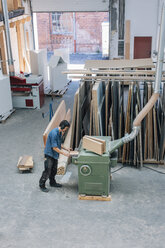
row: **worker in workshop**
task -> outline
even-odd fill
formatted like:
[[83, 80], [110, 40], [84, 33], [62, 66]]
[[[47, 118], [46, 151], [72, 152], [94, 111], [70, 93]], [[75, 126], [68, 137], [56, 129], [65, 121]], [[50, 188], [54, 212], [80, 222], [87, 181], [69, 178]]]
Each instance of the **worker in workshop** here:
[[44, 165], [45, 168], [39, 181], [39, 185], [40, 189], [44, 192], [48, 192], [49, 191], [45, 186], [45, 184], [48, 178], [49, 178], [51, 187], [62, 187], [62, 185], [56, 182], [55, 177], [57, 173], [57, 166], [58, 162], [59, 154], [61, 154], [67, 157], [71, 156], [70, 155], [70, 148], [68, 149], [62, 146], [62, 138], [65, 133], [70, 126], [69, 122], [67, 120], [63, 120], [59, 125], [59, 127], [52, 129], [49, 134], [47, 140], [46, 145], [44, 151], [45, 158]]

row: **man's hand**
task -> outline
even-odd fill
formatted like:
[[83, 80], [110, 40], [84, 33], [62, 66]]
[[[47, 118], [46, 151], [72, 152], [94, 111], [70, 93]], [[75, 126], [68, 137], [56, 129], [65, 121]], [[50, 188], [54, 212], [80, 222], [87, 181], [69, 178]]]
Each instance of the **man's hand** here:
[[74, 150], [72, 148], [68, 148], [67, 151], [69, 152]]
[[67, 148], [62, 145], [61, 144], [61, 148], [69, 152], [73, 150], [72, 148]]
[[63, 155], [67, 157], [70, 157], [70, 153], [68, 152], [63, 152]]

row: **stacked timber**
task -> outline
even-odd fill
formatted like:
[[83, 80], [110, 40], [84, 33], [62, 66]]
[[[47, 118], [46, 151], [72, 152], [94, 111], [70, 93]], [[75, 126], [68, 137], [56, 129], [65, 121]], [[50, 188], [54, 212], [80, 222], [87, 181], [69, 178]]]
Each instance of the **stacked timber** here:
[[[85, 65], [86, 69], [81, 71], [80, 70], [67, 72], [68, 73], [74, 74], [81, 79], [80, 86], [75, 95], [74, 102], [72, 123], [71, 142], [72, 149], [79, 147], [80, 142], [84, 135], [97, 136], [111, 136], [112, 140], [120, 139], [127, 133], [132, 132], [133, 122], [135, 118], [151, 97], [153, 92], [155, 77], [155, 68], [150, 58], [145, 60], [107, 61], [87, 61]], [[164, 71], [162, 74], [162, 79], [160, 97], [158, 101], [142, 122], [140, 131], [138, 135], [134, 140], [120, 148], [118, 154], [118, 160], [124, 164], [126, 163], [137, 167], [142, 166], [143, 163], [163, 163], [165, 152], [165, 122], [164, 118], [165, 112], [165, 94]]]

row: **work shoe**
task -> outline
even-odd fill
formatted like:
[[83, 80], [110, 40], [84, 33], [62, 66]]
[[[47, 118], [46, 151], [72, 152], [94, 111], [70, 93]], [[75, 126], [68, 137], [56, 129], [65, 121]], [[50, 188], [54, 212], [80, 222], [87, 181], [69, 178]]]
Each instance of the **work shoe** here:
[[62, 185], [58, 183], [54, 182], [49, 184], [51, 185], [49, 186], [54, 187], [62, 187]]
[[47, 193], [48, 192], [50, 191], [44, 186], [40, 186], [40, 190]]

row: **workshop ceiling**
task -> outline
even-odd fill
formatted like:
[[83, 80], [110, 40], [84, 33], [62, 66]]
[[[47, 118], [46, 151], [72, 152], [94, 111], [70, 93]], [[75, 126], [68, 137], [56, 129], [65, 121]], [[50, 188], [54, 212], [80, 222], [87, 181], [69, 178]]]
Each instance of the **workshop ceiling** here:
[[76, 12], [97, 11], [103, 12], [109, 10], [109, 0], [59, 0], [32, 0], [32, 8], [33, 12], [59, 12], [57, 11], [64, 12]]

